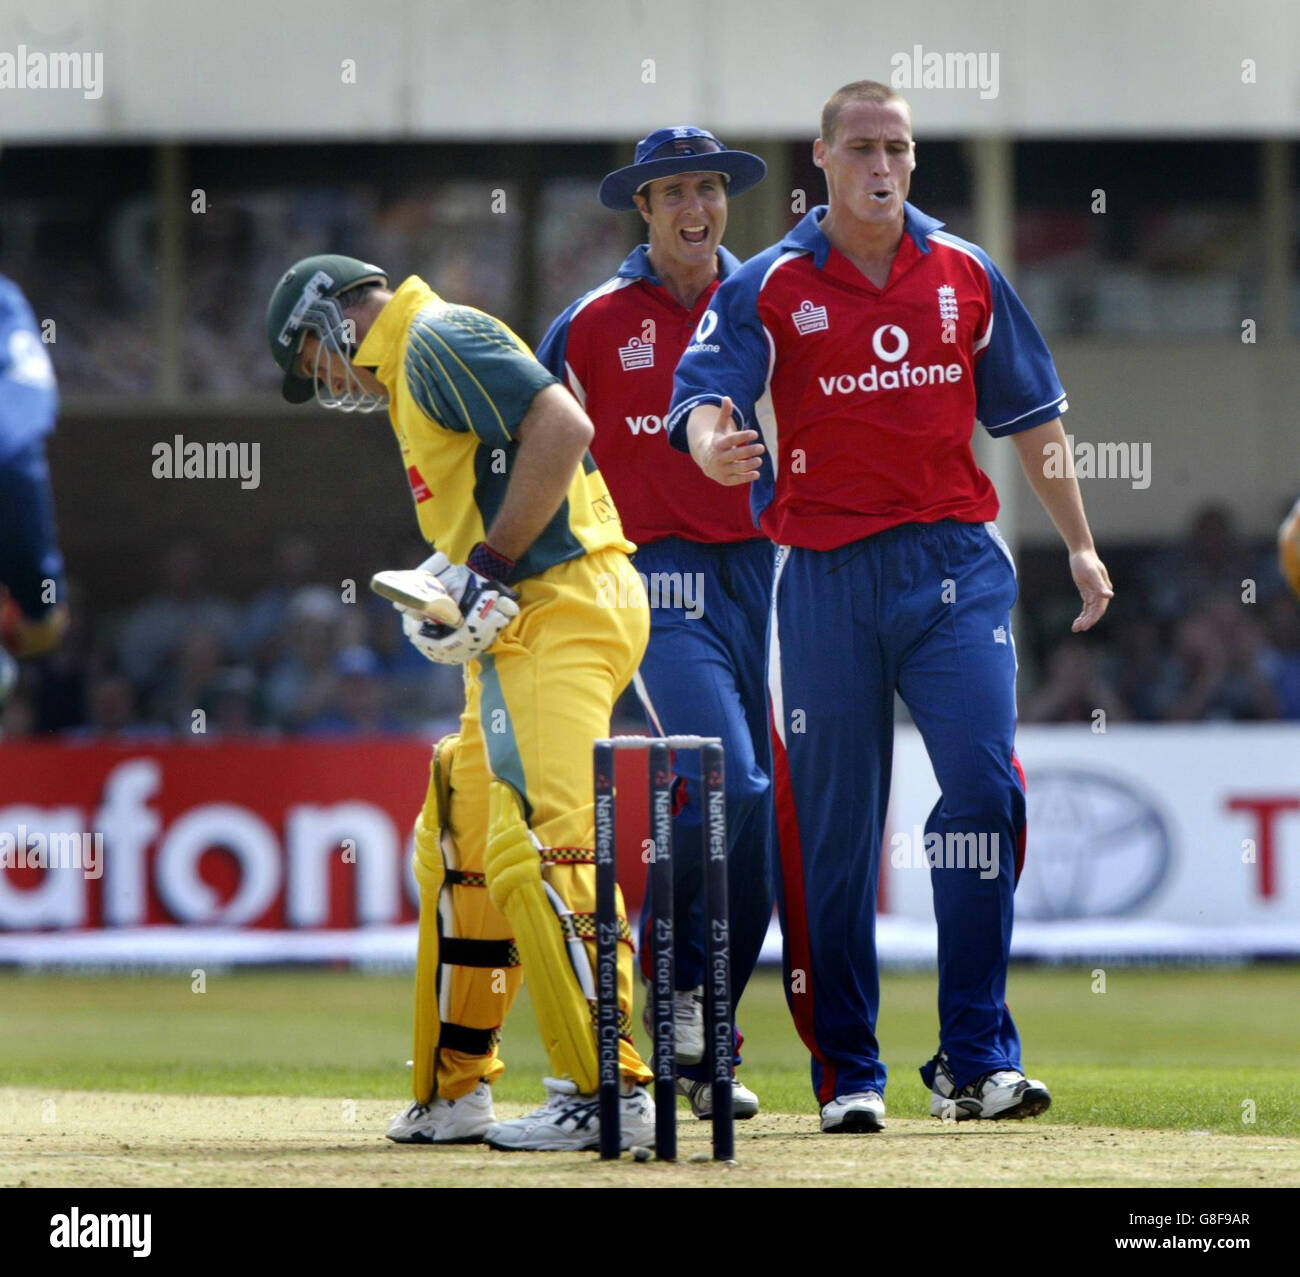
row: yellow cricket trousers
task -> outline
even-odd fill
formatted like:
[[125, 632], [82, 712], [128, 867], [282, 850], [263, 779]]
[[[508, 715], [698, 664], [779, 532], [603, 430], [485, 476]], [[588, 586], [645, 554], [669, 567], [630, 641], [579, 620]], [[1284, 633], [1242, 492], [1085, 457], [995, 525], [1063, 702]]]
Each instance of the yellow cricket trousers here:
[[[451, 830], [456, 849], [456, 867], [472, 881], [450, 886], [455, 936], [468, 939], [511, 939], [511, 927], [481, 884], [488, 827], [488, 784], [492, 776], [509, 783], [523, 800], [526, 822], [543, 847], [543, 877], [571, 909], [595, 971], [594, 917], [595, 899], [592, 741], [609, 733], [612, 707], [635, 673], [649, 638], [649, 614], [631, 562], [621, 550], [607, 548], [554, 567], [518, 584], [521, 611], [485, 656], [465, 666], [466, 701], [452, 773]], [[526, 973], [519, 966], [494, 970], [449, 965], [442, 978], [449, 983], [443, 1019], [473, 1029], [500, 1030]], [[647, 1082], [652, 1075], [632, 1045], [633, 953], [621, 890], [616, 901], [620, 923], [619, 990], [622, 1024], [620, 1056], [623, 1075]], [[437, 1094], [452, 1100], [471, 1091], [480, 1078], [492, 1082], [506, 1068], [495, 1047], [486, 1057], [442, 1049], [437, 1057]]]

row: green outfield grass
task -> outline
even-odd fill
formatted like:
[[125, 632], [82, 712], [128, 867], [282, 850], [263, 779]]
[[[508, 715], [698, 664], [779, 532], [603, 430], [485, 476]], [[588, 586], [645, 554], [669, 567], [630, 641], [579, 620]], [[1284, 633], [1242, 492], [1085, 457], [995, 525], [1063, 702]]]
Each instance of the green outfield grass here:
[[[8, 972], [0, 976], [0, 1076], [8, 1086], [229, 1095], [325, 1096], [400, 1101], [407, 1089], [410, 979], [313, 970], [300, 972], [208, 972], [206, 993], [192, 993], [190, 975], [98, 978]], [[1263, 1134], [1300, 1135], [1300, 966], [1266, 966], [1203, 970], [1110, 968], [1104, 993], [1094, 993], [1091, 969], [1014, 969], [1009, 993], [1025, 1045], [1025, 1066], [1051, 1086], [1055, 1101], [1046, 1122]], [[746, 996], [740, 1021], [747, 1038], [743, 1076], [770, 1112], [813, 1113], [806, 1055], [789, 1021], [776, 972], [761, 974]], [[899, 1118], [927, 1115], [929, 1099], [914, 1070], [934, 1051], [936, 1024], [934, 974], [907, 972], [885, 976], [879, 1036], [892, 1075], [886, 1102]], [[506, 1031], [506, 1056], [511, 1068], [497, 1089], [503, 1100], [538, 1100], [546, 1064], [527, 1005], [521, 1000]], [[1245, 1100], [1255, 1102], [1255, 1123], [1242, 1122]]]

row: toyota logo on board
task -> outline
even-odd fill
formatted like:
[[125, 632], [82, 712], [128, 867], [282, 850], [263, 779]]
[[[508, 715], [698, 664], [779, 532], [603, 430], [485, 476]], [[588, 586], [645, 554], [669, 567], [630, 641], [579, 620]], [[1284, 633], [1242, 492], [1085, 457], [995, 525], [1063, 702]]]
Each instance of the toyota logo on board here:
[[1172, 840], [1168, 823], [1155, 803], [1132, 785], [1104, 774], [1080, 769], [1035, 767], [1027, 777], [1027, 860], [1016, 894], [1016, 916], [1033, 921], [1111, 917], [1136, 911], [1158, 890], [1167, 877], [1172, 862]]

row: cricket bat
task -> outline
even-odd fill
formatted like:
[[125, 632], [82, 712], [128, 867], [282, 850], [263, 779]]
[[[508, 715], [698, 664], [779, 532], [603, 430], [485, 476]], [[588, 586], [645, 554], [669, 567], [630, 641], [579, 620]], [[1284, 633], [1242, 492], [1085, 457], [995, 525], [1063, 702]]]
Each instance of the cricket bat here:
[[422, 615], [432, 621], [456, 628], [463, 624], [463, 618], [458, 605], [438, 579], [430, 572], [421, 569], [380, 571], [371, 577], [370, 589], [378, 595]]

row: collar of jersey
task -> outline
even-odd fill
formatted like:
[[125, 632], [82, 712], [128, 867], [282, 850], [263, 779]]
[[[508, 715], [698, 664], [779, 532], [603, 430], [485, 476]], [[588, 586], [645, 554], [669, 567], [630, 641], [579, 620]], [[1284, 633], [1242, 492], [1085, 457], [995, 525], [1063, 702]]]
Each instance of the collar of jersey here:
[[[624, 260], [617, 273], [619, 278], [642, 279], [656, 286], [662, 287], [661, 281], [655, 274], [648, 255], [648, 244], [639, 244]], [[725, 279], [740, 266], [740, 261], [721, 244], [718, 249], [719, 271], [719, 279]]]
[[[821, 222], [828, 210], [829, 205], [819, 205], [810, 210], [782, 241], [780, 248], [811, 253], [818, 269], [824, 269], [831, 247], [830, 241], [821, 230]], [[944, 223], [927, 215], [906, 201], [904, 207], [904, 228], [922, 254], [929, 253], [928, 237], [932, 232], [942, 227]]]
[[404, 336], [415, 314], [431, 301], [439, 301], [438, 295], [420, 277], [413, 275], [404, 280], [376, 318], [353, 358], [354, 363], [375, 368], [377, 377], [391, 390], [400, 378]]

